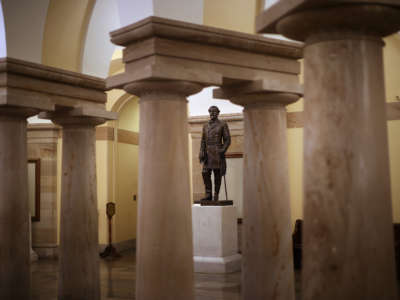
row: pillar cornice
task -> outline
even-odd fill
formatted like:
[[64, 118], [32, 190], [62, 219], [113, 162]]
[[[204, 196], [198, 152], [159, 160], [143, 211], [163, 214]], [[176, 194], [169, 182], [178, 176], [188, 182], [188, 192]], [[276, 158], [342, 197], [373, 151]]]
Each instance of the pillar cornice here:
[[302, 43], [290, 42], [242, 33], [156, 17], [149, 17], [139, 22], [110, 33], [113, 43], [126, 47], [123, 53], [123, 61], [125, 65], [125, 73], [116, 75], [107, 79], [106, 83], [107, 89], [118, 88], [126, 89], [133, 83], [148, 80], [165, 80], [193, 82], [205, 86], [216, 86], [258, 79], [264, 79], [296, 83], [300, 72], [300, 65], [297, 60], [302, 57]]
[[33, 108], [44, 112], [67, 108], [98, 109], [104, 109], [106, 100], [105, 87], [105, 82], [103, 79], [61, 69], [46, 66], [21, 60], [5, 57], [7, 58], [0, 58], [0, 106], [5, 106], [25, 108]]
[[341, 33], [345, 35], [353, 33], [362, 34], [368, 36], [372, 36], [383, 37], [394, 33], [400, 30], [400, 5], [398, 1], [392, 0], [380, 0], [376, 1], [368, 0], [329, 0], [325, 1], [303, 0], [296, 0], [294, 1], [278, 1], [277, 3], [257, 17], [256, 26], [256, 30], [261, 33], [278, 33], [295, 40], [302, 41], [307, 41], [310, 36], [319, 35], [319, 39], [322, 39], [321, 33], [327, 33], [328, 36], [335, 33]]

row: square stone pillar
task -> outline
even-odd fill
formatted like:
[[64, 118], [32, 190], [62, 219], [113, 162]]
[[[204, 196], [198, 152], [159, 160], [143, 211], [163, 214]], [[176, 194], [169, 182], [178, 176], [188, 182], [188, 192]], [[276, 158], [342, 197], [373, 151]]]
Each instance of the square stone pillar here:
[[317, 299], [337, 300], [371, 299], [393, 300], [398, 298], [395, 269], [388, 152], [382, 48], [384, 44], [381, 38], [400, 30], [400, 2], [392, 0], [364, 1], [360, 0], [347, 1], [337, 0], [320, 1], [297, 0], [293, 1], [279, 1], [258, 18], [258, 30], [264, 32], [275, 32], [296, 40], [305, 41], [304, 62], [305, 99], [304, 112], [304, 214], [302, 296], [304, 300]]
[[[51, 110], [55, 108], [47, 99], [37, 99], [37, 94], [29, 89], [24, 89], [24, 76], [15, 74], [15, 65], [5, 58], [0, 58], [0, 65], [0, 195], [0, 237], [1, 241], [0, 254], [0, 299], [30, 299], [30, 234], [29, 230], [30, 222], [28, 202], [27, 149], [27, 118], [36, 114], [41, 110]], [[21, 73], [25, 71], [23, 67]]]
[[[0, 234], [3, 245], [0, 249], [0, 299], [30, 299], [30, 281], [29, 220], [27, 182], [27, 155], [26, 118], [41, 112], [44, 117], [52, 111], [52, 116], [60, 116], [87, 121], [89, 125], [80, 130], [78, 122], [73, 123], [69, 140], [76, 140], [76, 143], [66, 142], [63, 155], [73, 156], [68, 162], [68, 170], [64, 173], [63, 182], [68, 182], [62, 193], [68, 200], [66, 218], [77, 221], [78, 226], [74, 228], [74, 234], [63, 241], [69, 248], [92, 249], [93, 243], [97, 243], [97, 225], [93, 215], [97, 216], [96, 195], [85, 190], [79, 192], [79, 187], [86, 182], [94, 183], [90, 185], [89, 190], [95, 189], [95, 171], [91, 168], [81, 169], [87, 162], [92, 168], [94, 157], [94, 127], [89, 119], [93, 116], [101, 119], [116, 118], [104, 110], [106, 98], [104, 80], [98, 78], [10, 58], [0, 58], [0, 141], [0, 178]], [[78, 257], [84, 257], [88, 259], [68, 274], [63, 271], [58, 280], [62, 288], [78, 278], [82, 279], [80, 285], [86, 286], [82, 289], [69, 290], [67, 294], [60, 295], [60, 299], [77, 299], [98, 300], [100, 295], [95, 292], [81, 292], [99, 286], [99, 278], [92, 275], [91, 268], [99, 268], [92, 261], [98, 257], [97, 251], [88, 256], [86, 252], [79, 253], [70, 251], [75, 255], [62, 262], [63, 265], [72, 266]], [[83, 219], [92, 221], [85, 227], [78, 223]], [[74, 206], [78, 201], [85, 208]], [[88, 176], [91, 180], [85, 181], [83, 176]], [[91, 142], [91, 147], [86, 145]], [[89, 228], [91, 232], [85, 232]]]

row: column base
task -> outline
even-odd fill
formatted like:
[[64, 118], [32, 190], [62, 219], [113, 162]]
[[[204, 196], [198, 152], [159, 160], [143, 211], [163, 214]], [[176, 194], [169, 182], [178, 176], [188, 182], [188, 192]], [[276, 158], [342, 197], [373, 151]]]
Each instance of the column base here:
[[234, 255], [223, 257], [210, 257], [194, 256], [194, 271], [197, 273], [220, 273], [218, 274], [231, 273], [236, 272], [241, 270], [241, 264], [242, 256], [239, 254], [234, 254]]

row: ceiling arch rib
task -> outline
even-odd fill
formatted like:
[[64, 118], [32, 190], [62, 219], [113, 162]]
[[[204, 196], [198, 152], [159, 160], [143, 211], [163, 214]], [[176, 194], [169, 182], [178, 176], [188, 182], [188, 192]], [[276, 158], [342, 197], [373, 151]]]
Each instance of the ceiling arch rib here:
[[3, 10], [1, 0], [0, 3], [0, 57], [6, 57], [7, 55], [7, 46], [6, 42], [5, 25], [3, 13]]
[[49, 4], [49, 0], [37, 0], [33, 1], [29, 0], [21, 0], [17, 1], [13, 0], [3, 0], [1, 2], [4, 18], [5, 34], [7, 49], [7, 56], [32, 62], [38, 63], [42, 63], [42, 43], [46, 17]]
[[69, 0], [67, 1], [50, 1], [49, 6], [44, 33], [42, 58], [43, 64], [68, 70], [77, 72], [81, 72], [82, 64], [83, 48], [86, 36], [90, 18], [95, 2], [95, 0]]
[[111, 56], [116, 48], [109, 40], [109, 32], [128, 25], [150, 16], [158, 16], [200, 24], [203, 22], [203, 0], [171, 0], [167, 1], [163, 0], [144, 0], [140, 1], [124, 0], [97, 0], [91, 17], [87, 35], [85, 41], [82, 65], [82, 72], [86, 74], [98, 76], [104, 78], [108, 76]]
[[120, 21], [117, 4], [115, 0], [97, 0], [91, 16], [84, 47], [82, 66], [82, 72], [86, 74], [104, 78], [108, 76], [109, 69], [111, 58], [116, 48], [116, 46], [110, 42], [109, 32], [120, 27]]

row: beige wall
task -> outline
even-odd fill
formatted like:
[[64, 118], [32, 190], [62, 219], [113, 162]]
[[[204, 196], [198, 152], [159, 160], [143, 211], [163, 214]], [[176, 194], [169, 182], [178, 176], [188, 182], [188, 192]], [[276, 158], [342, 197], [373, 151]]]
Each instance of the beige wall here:
[[138, 146], [120, 143], [118, 146], [117, 183], [117, 195], [116, 202], [117, 208], [115, 224], [116, 222], [116, 242], [126, 241], [127, 240], [136, 239], [137, 208], [137, 200], [133, 199], [134, 195], [137, 195], [138, 167]]
[[[120, 242], [128, 240], [136, 239], [137, 207], [137, 201], [134, 200], [134, 195], [138, 196], [138, 145], [128, 143], [118, 142], [116, 153], [116, 198], [115, 200], [117, 209], [115, 221], [116, 227], [116, 242]], [[139, 132], [139, 107], [137, 99], [131, 97], [121, 108], [119, 112], [118, 129], [133, 132]]]
[[[96, 140], [96, 158], [97, 180], [98, 216], [99, 220], [99, 243], [103, 245], [108, 243], [108, 221], [106, 213], [106, 203], [114, 200], [112, 192], [112, 187], [113, 181], [112, 174], [113, 162], [112, 158], [113, 154], [113, 141], [105, 140]], [[114, 234], [113, 240], [115, 240], [115, 236]]]
[[52, 257], [56, 255], [56, 248], [58, 244], [58, 213], [59, 207], [57, 204], [57, 174], [58, 168], [57, 164], [58, 154], [58, 147], [59, 129], [51, 125], [36, 125], [28, 127], [28, 159], [40, 159], [40, 221], [32, 223], [32, 247], [36, 250], [40, 257]]
[[204, 0], [204, 25], [249, 33], [255, 33], [255, 18], [258, 7], [258, 0]]

